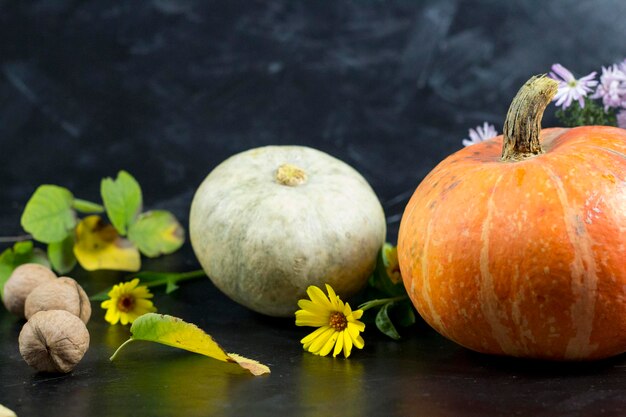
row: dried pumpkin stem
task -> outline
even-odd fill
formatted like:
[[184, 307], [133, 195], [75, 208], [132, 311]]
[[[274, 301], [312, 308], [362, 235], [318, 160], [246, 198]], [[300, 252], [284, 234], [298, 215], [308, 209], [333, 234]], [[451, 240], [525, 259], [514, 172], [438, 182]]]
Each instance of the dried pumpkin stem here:
[[276, 181], [281, 185], [292, 186], [297, 186], [302, 184], [306, 182], [308, 177], [304, 170], [294, 165], [286, 163], [280, 166], [277, 170], [275, 176]]
[[510, 105], [503, 128], [503, 137], [502, 160], [509, 162], [520, 161], [543, 153], [540, 141], [541, 122], [544, 111], [558, 90], [558, 83], [554, 80], [543, 75], [538, 75], [529, 79], [520, 89]]

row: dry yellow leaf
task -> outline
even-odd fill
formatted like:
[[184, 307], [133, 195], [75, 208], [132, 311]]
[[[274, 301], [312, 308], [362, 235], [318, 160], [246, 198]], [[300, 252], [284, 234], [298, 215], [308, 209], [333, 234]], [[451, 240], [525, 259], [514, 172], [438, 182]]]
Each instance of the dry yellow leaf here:
[[128, 341], [121, 345], [111, 358], [112, 361], [123, 346], [133, 341], [140, 340], [154, 342], [194, 352], [225, 362], [231, 362], [236, 363], [256, 376], [271, 372], [269, 367], [258, 362], [233, 353], [228, 353], [209, 335], [195, 325], [172, 316], [153, 313], [149, 313], [141, 316], [132, 323], [131, 330], [132, 336]]
[[92, 215], [83, 219], [76, 227], [76, 240], [74, 246], [74, 253], [78, 261], [83, 268], [90, 271], [102, 269], [106, 269], [135, 272], [139, 270], [141, 266], [141, 261], [138, 249], [129, 241], [121, 237], [113, 226], [104, 222], [100, 216]]

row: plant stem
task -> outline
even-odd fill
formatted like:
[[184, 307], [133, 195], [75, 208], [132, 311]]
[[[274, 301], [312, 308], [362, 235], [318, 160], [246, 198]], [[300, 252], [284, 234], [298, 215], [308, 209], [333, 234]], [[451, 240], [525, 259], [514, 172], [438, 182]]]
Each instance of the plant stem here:
[[558, 90], [558, 83], [554, 80], [543, 75], [531, 77], [520, 89], [512, 101], [507, 114], [503, 129], [503, 136], [502, 161], [517, 162], [543, 153], [540, 141], [541, 121], [544, 111]]
[[[193, 271], [178, 273], [156, 273], [147, 271], [143, 271], [137, 274], [127, 277], [129, 280], [133, 277], [137, 276], [140, 280], [142, 285], [149, 287], [154, 287], [171, 284], [175, 284], [184, 281], [199, 278], [207, 275], [203, 270], [195, 270]], [[112, 288], [111, 286], [105, 290], [91, 296], [89, 300], [96, 301], [102, 301], [108, 299], [108, 293]], [[166, 275], [162, 278], [154, 279], [148, 279], [140, 275], [143, 274], [153, 274]]]
[[114, 353], [109, 359], [111, 361], [113, 361], [115, 359], [122, 348], [135, 340], [132, 337], [126, 341], [121, 345], [118, 348]]
[[25, 235], [7, 236], [0, 236], [0, 243], [11, 243], [23, 241], [30, 240], [32, 239], [32, 235], [28, 234], [23, 234]]
[[163, 285], [165, 285], [169, 282], [176, 283], [197, 278], [202, 277], [207, 275], [203, 270], [197, 270], [176, 274], [171, 277], [156, 280], [152, 281], [148, 281], [141, 284], [149, 287], [153, 287]]
[[387, 304], [387, 303], [406, 300], [409, 299], [407, 295], [398, 296], [389, 298], [371, 300], [361, 304], [358, 308], [364, 311], [368, 310], [372, 308]]

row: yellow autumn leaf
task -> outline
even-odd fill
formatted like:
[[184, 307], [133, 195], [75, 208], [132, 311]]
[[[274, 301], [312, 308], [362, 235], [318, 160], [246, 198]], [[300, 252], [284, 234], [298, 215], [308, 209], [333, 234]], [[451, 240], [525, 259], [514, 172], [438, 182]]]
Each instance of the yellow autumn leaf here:
[[228, 353], [209, 335], [195, 325], [172, 316], [153, 313], [148, 313], [141, 316], [134, 321], [130, 329], [132, 334], [131, 338], [119, 347], [110, 359], [113, 360], [124, 346], [131, 342], [140, 340], [154, 342], [182, 349], [207, 356], [225, 362], [236, 363], [256, 376], [271, 372], [268, 367], [254, 360], [232, 353]]
[[100, 216], [96, 215], [92, 215], [84, 218], [76, 227], [76, 240], [74, 246], [74, 253], [78, 261], [83, 268], [90, 271], [104, 269], [135, 272], [139, 270], [141, 266], [141, 261], [138, 249], [129, 241], [121, 237], [113, 226], [104, 222]]

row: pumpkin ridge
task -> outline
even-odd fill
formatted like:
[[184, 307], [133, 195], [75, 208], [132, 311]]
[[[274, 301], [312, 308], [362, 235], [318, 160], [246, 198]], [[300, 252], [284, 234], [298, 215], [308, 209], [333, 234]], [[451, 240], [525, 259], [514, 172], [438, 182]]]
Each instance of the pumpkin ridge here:
[[[421, 259], [422, 285], [421, 287], [422, 297], [426, 303], [430, 311], [431, 318], [437, 325], [439, 329], [445, 330], [446, 335], [448, 334], [446, 327], [443, 323], [440, 315], [436, 309], [432, 300], [432, 291], [429, 280], [427, 279], [429, 266], [428, 259], [428, 246], [430, 242], [430, 236], [432, 232], [432, 224], [434, 216], [429, 221], [426, 231], [426, 234], [422, 251], [423, 253]], [[411, 293], [414, 293], [414, 288], [415, 280], [412, 280], [411, 287]]]
[[567, 344], [564, 356], [573, 359], [585, 357], [596, 348], [590, 345], [591, 335], [595, 318], [595, 305], [597, 294], [597, 266], [593, 254], [591, 239], [582, 220], [569, 203], [563, 182], [553, 170], [544, 165], [542, 167], [552, 180], [563, 209], [565, 228], [574, 252], [574, 260], [570, 268], [572, 277], [571, 286], [572, 293], [578, 296], [577, 301], [570, 307], [574, 334]]
[[603, 146], [591, 145], [590, 147], [604, 151], [613, 155], [615, 155], [622, 158], [626, 160], [626, 154], [623, 153], [619, 151], [609, 148]]
[[481, 240], [482, 244], [480, 253], [479, 266], [481, 280], [480, 285], [481, 310], [485, 318], [486, 323], [490, 326], [492, 336], [503, 352], [513, 352], [517, 350], [511, 338], [507, 328], [500, 320], [500, 316], [504, 314], [498, 306], [493, 277], [490, 271], [489, 246], [490, 242], [489, 237], [491, 224], [495, 210], [494, 197], [499, 184], [505, 174], [501, 174], [494, 183], [492, 190], [487, 202], [487, 214], [481, 228]]

